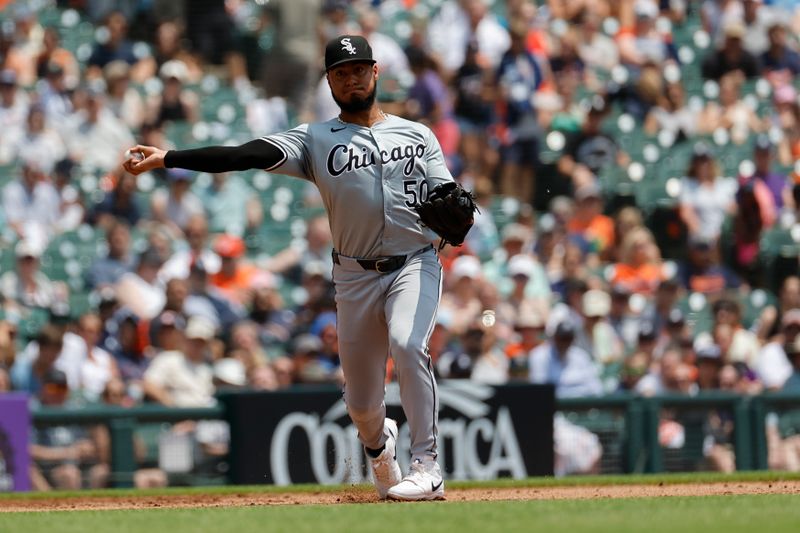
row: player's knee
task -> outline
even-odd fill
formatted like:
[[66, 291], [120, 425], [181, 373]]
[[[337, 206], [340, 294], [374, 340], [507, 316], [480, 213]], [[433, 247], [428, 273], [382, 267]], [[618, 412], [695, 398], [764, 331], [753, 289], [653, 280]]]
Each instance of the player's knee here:
[[382, 417], [382, 403], [380, 400], [376, 403], [349, 401], [347, 403], [347, 409], [350, 416], [354, 423], [358, 424], [364, 422], [368, 422], [375, 418]]
[[429, 358], [425, 349], [424, 345], [416, 345], [412, 346], [407, 346], [401, 349], [393, 350], [392, 354], [394, 361], [394, 371], [399, 381], [403, 381], [406, 376], [411, 376], [426, 372], [429, 362]]
[[426, 336], [404, 333], [394, 335], [390, 335], [390, 349], [395, 361], [396, 367], [400, 367], [417, 364], [418, 359], [426, 357]]

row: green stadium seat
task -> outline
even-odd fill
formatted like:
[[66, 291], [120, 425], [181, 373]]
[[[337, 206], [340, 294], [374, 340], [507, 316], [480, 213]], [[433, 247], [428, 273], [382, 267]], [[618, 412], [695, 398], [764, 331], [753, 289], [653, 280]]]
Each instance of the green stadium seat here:
[[498, 228], [500, 231], [506, 225], [514, 221], [519, 211], [519, 202], [512, 198], [503, 197], [498, 195], [493, 198], [490, 206], [490, 210]]
[[785, 229], [780, 227], [776, 224], [772, 229], [762, 234], [760, 245], [761, 258], [768, 261], [779, 255], [790, 257], [796, 257], [800, 251], [800, 244], [793, 237], [791, 230]]
[[768, 290], [758, 288], [752, 291], [748, 294], [740, 294], [739, 299], [742, 310], [742, 320], [744, 327], [751, 328], [753, 324], [758, 318], [764, 309], [769, 306], [776, 305], [778, 300], [776, 296]]
[[143, 456], [139, 458], [138, 465], [141, 468], [150, 468], [157, 467], [159, 463], [159, 436], [164, 430], [164, 424], [158, 423], [150, 423], [146, 424], [138, 424], [135, 430], [135, 437], [142, 444]]
[[711, 311], [711, 306], [706, 296], [699, 293], [692, 293], [678, 301], [677, 307], [685, 314], [687, 324], [691, 327], [694, 337], [701, 333], [709, 332], [713, 324], [713, 319]]
[[4, 273], [15, 269], [16, 261], [13, 245], [5, 243], [3, 245], [0, 249], [0, 272]]
[[89, 292], [78, 292], [70, 295], [69, 308], [70, 306], [70, 316], [72, 319], [76, 319], [83, 315], [92, 311], [95, 307], [92, 303]]
[[30, 340], [35, 338], [43, 326], [49, 322], [50, 318], [50, 314], [48, 310], [39, 308], [29, 309], [22, 317], [18, 325], [19, 335], [21, 339]]

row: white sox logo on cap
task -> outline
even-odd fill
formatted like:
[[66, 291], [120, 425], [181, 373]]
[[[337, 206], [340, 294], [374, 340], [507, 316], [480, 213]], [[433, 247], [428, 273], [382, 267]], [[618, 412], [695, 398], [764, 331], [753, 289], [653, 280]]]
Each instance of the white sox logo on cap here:
[[344, 63], [358, 61], [362, 62], [375, 63], [370, 45], [363, 36], [353, 35], [340, 35], [329, 41], [326, 46], [325, 53], [325, 67], [326, 71]]
[[349, 38], [343, 38], [342, 40], [341, 38], [342, 49], [348, 52], [352, 55], [355, 55], [357, 52], [356, 48], [354, 47]]

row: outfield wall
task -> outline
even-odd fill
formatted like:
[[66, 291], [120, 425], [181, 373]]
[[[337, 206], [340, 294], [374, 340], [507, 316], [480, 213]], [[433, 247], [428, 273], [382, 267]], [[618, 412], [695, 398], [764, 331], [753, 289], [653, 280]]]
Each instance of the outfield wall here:
[[[586, 473], [674, 472], [711, 469], [708, 453], [715, 446], [731, 454], [737, 470], [783, 468], [771, 458], [776, 445], [800, 440], [800, 395], [779, 393], [748, 397], [722, 393], [644, 398], [627, 395], [552, 400], [552, 389], [527, 385], [491, 387], [462, 382], [442, 383], [440, 426], [442, 462], [449, 479], [479, 479], [577, 473], [563, 469], [563, 457], [578, 459], [599, 450], [599, 457]], [[232, 483], [352, 483], [366, 480], [365, 460], [347, 416], [339, 390], [334, 387], [304, 388], [276, 393], [227, 393], [216, 407], [197, 409], [171, 409], [150, 405], [135, 408], [87, 407], [76, 409], [37, 409], [32, 414], [34, 428], [76, 425], [107, 427], [111, 442], [110, 481], [113, 486], [132, 486], [135, 471], [145, 467], [162, 468], [168, 472], [170, 484], [193, 485]], [[181, 421], [223, 420], [230, 423], [230, 451], [211, 458], [201, 455], [188, 434], [175, 431]], [[387, 388], [387, 412], [400, 420], [402, 434], [399, 458], [406, 462], [408, 438], [396, 388]], [[8, 409], [0, 409], [0, 425], [9, 441]], [[5, 479], [10, 479], [7, 458], [3, 459]], [[25, 489], [25, 480], [15, 482], [15, 490]], [[560, 433], [564, 424], [579, 431]], [[16, 477], [25, 470], [15, 463]], [[145, 458], [139, 449], [145, 443]]]

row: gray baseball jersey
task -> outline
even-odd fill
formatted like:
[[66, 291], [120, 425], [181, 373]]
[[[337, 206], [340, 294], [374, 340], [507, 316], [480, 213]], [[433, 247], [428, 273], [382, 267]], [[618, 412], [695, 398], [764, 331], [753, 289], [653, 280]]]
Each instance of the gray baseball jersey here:
[[[407, 417], [413, 458], [437, 457], [438, 409], [437, 388], [426, 346], [433, 327], [441, 291], [442, 271], [435, 251], [428, 246], [437, 235], [420, 225], [413, 205], [427, 198], [428, 190], [443, 182], [453, 179], [446, 167], [439, 143], [428, 127], [388, 114], [385, 119], [368, 128], [335, 120], [301, 126], [286, 132], [262, 138], [283, 151], [284, 159], [267, 170], [308, 179], [318, 186], [328, 213], [335, 248], [341, 255], [333, 271], [336, 294], [340, 359], [345, 379], [345, 402], [363, 445], [372, 449], [380, 449], [387, 437], [384, 431], [384, 386], [387, 356], [392, 355], [400, 387], [401, 401]], [[406, 254], [408, 259], [402, 268], [388, 274], [364, 270], [353, 258], [371, 258]]]
[[322, 123], [304, 124], [286, 132], [263, 137], [282, 151], [285, 157], [281, 162], [266, 170], [307, 179], [315, 183], [321, 194], [329, 216], [334, 246], [338, 252], [351, 257], [376, 257], [408, 254], [421, 248], [437, 237], [433, 232], [420, 226], [412, 205], [427, 198], [428, 190], [442, 182], [452, 180], [438, 142], [429, 128], [393, 115], [387, 115], [385, 119], [368, 128], [333, 119]]

